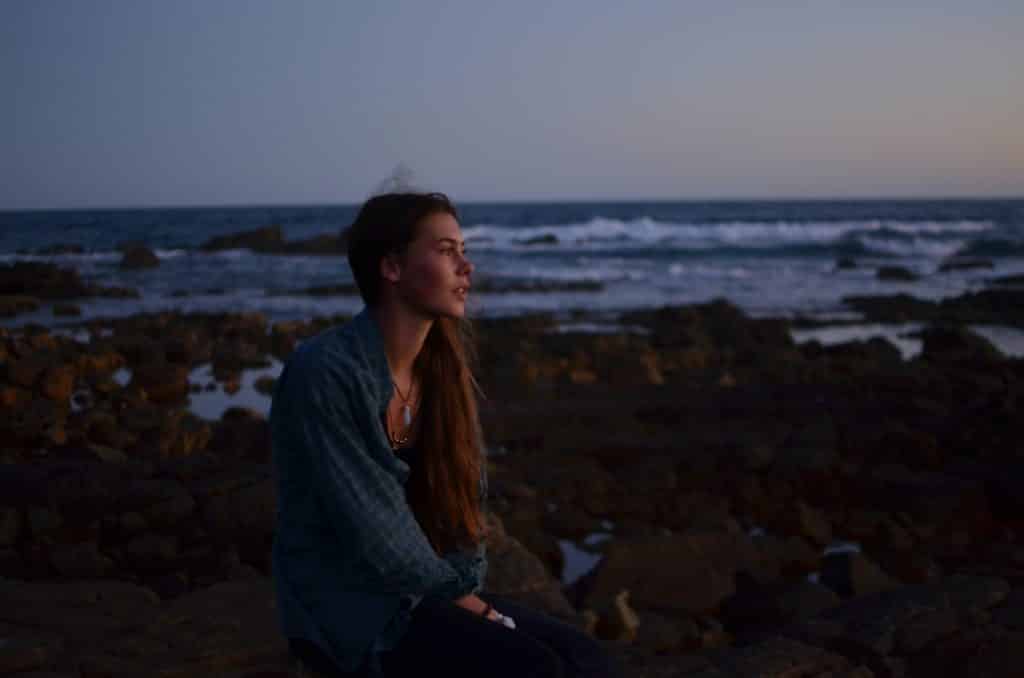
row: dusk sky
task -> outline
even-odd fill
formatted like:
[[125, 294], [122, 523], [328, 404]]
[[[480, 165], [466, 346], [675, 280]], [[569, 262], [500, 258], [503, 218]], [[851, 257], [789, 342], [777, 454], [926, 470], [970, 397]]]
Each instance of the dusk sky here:
[[664, 199], [1024, 196], [1024, 4], [1018, 0], [903, 4], [866, 2], [744, 3], [725, 2], [326, 2], [203, 1], [199, 2], [8, 0], [0, 3], [0, 208], [350, 203], [363, 200], [400, 162], [412, 169], [420, 187], [447, 191], [457, 200]]

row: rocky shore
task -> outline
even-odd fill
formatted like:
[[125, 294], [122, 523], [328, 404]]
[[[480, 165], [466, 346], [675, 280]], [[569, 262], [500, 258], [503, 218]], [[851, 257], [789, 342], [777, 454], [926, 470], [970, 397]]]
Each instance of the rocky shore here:
[[[620, 330], [568, 332], [547, 314], [476, 321], [490, 467], [492, 538], [486, 590], [511, 595], [589, 631], [625, 660], [631, 676], [784, 677], [1011, 676], [1024, 661], [1024, 360], [1008, 358], [964, 323], [990, 321], [1020, 326], [1021, 291], [1002, 286], [991, 294], [929, 305], [900, 298], [862, 306], [867, 315], [921, 319], [922, 351], [910, 361], [885, 339], [827, 345], [793, 342], [787, 319], [751, 318], [727, 301], [627, 313]], [[0, 676], [286, 676], [286, 648], [275, 626], [269, 564], [275, 505], [265, 415], [235, 407], [213, 422], [191, 412], [189, 401], [213, 386], [231, 394], [245, 373], [285, 359], [299, 342], [345, 316], [273, 324], [259, 314], [159, 314], [83, 322], [71, 336], [34, 325], [0, 330], [0, 650]], [[72, 299], [101, 292], [73, 279], [45, 277], [30, 291], [48, 298]], [[216, 384], [197, 382], [189, 375], [207, 365]], [[0, 296], [28, 292], [0, 277]], [[579, 553], [591, 557], [591, 565], [570, 577]]]

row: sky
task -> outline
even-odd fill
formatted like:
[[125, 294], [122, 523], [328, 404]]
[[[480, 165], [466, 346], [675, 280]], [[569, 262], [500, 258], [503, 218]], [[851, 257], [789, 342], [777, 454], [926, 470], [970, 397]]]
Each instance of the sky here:
[[3, 0], [0, 14], [0, 209], [353, 203], [363, 200], [400, 164], [412, 170], [417, 188], [445, 191], [458, 201], [1024, 196], [1024, 1], [734, 3], [726, 0], [507, 2], [286, 1]]

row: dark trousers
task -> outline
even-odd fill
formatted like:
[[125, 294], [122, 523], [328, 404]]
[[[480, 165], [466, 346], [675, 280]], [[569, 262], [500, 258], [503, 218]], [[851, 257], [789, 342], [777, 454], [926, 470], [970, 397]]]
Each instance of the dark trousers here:
[[[578, 628], [544, 613], [501, 596], [484, 592], [478, 596], [515, 620], [516, 628], [512, 629], [469, 611], [453, 602], [439, 603], [422, 602], [414, 609], [408, 630], [397, 647], [381, 655], [381, 664], [386, 678], [403, 678], [435, 673], [453, 678], [487, 676], [491, 678], [620, 678], [625, 675], [620, 663], [596, 640]], [[315, 646], [293, 641], [290, 645], [293, 654], [311, 669], [327, 677], [365, 675], [337, 672]]]

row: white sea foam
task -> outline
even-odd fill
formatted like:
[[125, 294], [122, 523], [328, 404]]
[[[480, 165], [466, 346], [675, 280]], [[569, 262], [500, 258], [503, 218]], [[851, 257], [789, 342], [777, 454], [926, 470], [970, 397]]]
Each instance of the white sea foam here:
[[906, 257], [924, 256], [931, 258], [944, 258], [954, 254], [967, 243], [962, 240], [934, 240], [918, 237], [908, 240], [904, 240], [859, 236], [858, 241], [866, 248], [871, 251], [891, 255]]
[[[955, 222], [874, 220], [822, 222], [752, 222], [682, 223], [664, 222], [645, 217], [627, 221], [596, 217], [585, 222], [513, 228], [480, 223], [463, 229], [469, 247], [484, 250], [525, 250], [608, 249], [664, 246], [677, 249], [704, 250], [722, 247], [749, 248], [773, 248], [797, 245], [828, 245], [859, 234], [896, 234], [904, 236], [924, 236], [913, 240], [917, 249], [925, 249], [932, 244], [943, 251], [954, 251], [964, 243], [960, 239], [949, 245], [929, 239], [941, 236], [982, 232], [995, 228], [991, 221], [959, 221]], [[896, 237], [864, 242], [867, 247], [883, 250], [889, 242], [903, 242]]]
[[701, 277], [745, 279], [751, 277], [752, 273], [748, 268], [734, 266], [720, 267], [710, 266], [699, 264], [692, 265], [679, 263], [674, 263], [669, 266], [669, 274], [673, 276], [688, 276]]

